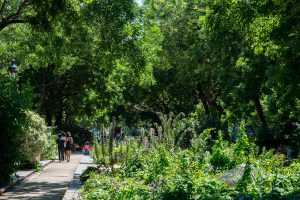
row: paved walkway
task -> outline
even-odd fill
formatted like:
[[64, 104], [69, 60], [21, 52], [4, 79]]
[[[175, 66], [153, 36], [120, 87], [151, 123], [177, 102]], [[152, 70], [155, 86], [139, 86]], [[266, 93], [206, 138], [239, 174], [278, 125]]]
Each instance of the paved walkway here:
[[78, 200], [82, 200], [81, 194], [82, 188], [82, 183], [80, 180], [80, 175], [89, 167], [95, 167], [98, 165], [94, 164], [93, 163], [93, 159], [90, 158], [90, 156], [83, 156], [74, 174], [74, 178], [69, 185], [69, 187], [64, 196], [63, 200], [74, 200], [74, 199]]
[[6, 199], [13, 200], [62, 200], [69, 184], [73, 178], [74, 173], [83, 155], [81, 154], [72, 154], [70, 163], [64, 162], [60, 163], [56, 161], [46, 166], [43, 171], [35, 173], [24, 180], [20, 183], [16, 185], [0, 196], [0, 200]]

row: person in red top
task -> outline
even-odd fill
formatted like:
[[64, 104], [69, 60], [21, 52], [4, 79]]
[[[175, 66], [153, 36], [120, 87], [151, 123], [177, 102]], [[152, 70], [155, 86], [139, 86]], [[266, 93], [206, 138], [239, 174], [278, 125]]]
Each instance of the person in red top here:
[[83, 147], [83, 154], [86, 155], [90, 155], [91, 148], [89, 142], [86, 142], [84, 146]]

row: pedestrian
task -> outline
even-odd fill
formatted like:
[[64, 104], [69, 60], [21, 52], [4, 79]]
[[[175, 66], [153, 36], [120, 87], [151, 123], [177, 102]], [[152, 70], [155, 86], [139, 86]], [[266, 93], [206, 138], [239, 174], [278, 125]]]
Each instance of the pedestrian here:
[[60, 162], [64, 161], [65, 157], [65, 137], [62, 136], [62, 134], [60, 134], [58, 139], [56, 140], [58, 152], [59, 162]]
[[65, 147], [66, 153], [67, 162], [70, 162], [70, 159], [73, 142], [73, 139], [70, 132], [67, 132], [66, 135]]

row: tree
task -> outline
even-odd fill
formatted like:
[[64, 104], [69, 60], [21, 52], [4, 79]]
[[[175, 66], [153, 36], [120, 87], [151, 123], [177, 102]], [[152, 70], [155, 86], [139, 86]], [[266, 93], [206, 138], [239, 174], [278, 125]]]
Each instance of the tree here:
[[0, 32], [6, 27], [12, 24], [23, 23], [29, 23], [34, 25], [38, 25], [44, 27], [48, 27], [53, 19], [60, 11], [64, 9], [67, 4], [67, 1], [61, 0], [47, 0], [43, 1], [27, 0], [19, 0], [21, 1], [14, 0], [10, 1], [6, 0], [2, 0], [0, 3], [0, 12], [1, 16], [0, 25]]
[[[277, 84], [286, 89], [297, 80], [297, 73], [289, 77], [289, 85], [276, 77], [285, 76], [286, 60], [289, 64], [292, 60], [287, 55], [283, 56], [282, 52], [294, 49], [293, 45], [281, 47], [278, 38], [288, 38], [281, 36], [290, 34], [290, 31], [284, 28], [288, 22], [294, 24], [293, 17], [288, 17], [291, 12], [291, 8], [297, 7], [300, 5], [294, 1], [253, 1], [249, 2], [243, 1], [208, 1], [209, 13], [206, 18], [210, 37], [214, 43], [217, 51], [222, 52], [231, 52], [235, 50], [237, 54], [231, 54], [231, 67], [229, 79], [224, 79], [225, 82], [232, 82], [228, 86], [224, 100], [225, 106], [236, 114], [241, 117], [250, 119], [251, 123], [255, 121], [251, 116], [253, 109], [256, 113], [261, 132], [258, 136], [258, 143], [262, 146], [272, 146], [274, 140], [277, 134], [282, 134], [282, 127], [277, 127], [279, 119], [274, 120], [273, 117], [280, 115], [274, 113], [270, 115], [270, 111], [281, 110], [285, 110], [284, 115], [285, 120], [290, 121], [286, 124], [290, 127], [288, 132], [294, 132], [290, 125], [295, 121], [290, 116], [289, 108], [295, 108], [295, 101], [297, 97], [290, 94], [281, 95], [288, 97], [286, 104], [281, 104], [279, 99], [275, 100], [278, 91]], [[226, 59], [219, 57], [220, 63], [227, 64]], [[270, 136], [270, 129], [278, 133]], [[283, 71], [277, 69], [284, 69]]]
[[3, 185], [10, 181], [10, 175], [18, 168], [17, 164], [21, 157], [20, 144], [20, 135], [22, 132], [22, 128], [27, 125], [26, 120], [26, 109], [30, 108], [32, 94], [27, 87], [22, 88], [22, 93], [19, 89], [17, 80], [2, 74], [1, 72], [0, 77], [0, 129], [0, 139], [1, 143], [0, 148], [1, 153], [0, 156], [0, 185]]
[[[39, 97], [36, 101], [36, 109], [42, 114], [46, 116], [46, 121], [50, 126], [54, 118], [55, 125], [60, 126], [64, 122], [71, 123], [80, 118], [106, 115], [117, 102], [121, 101], [119, 96], [121, 93], [114, 90], [115, 81], [122, 82], [121, 80], [117, 80], [121, 75], [125, 66], [134, 63], [129, 58], [129, 54], [134, 55], [134, 47], [129, 35], [129, 21], [133, 19], [133, 13], [134, 5], [133, 1], [122, 2], [122, 3], [116, 1], [112, 4], [102, 1], [83, 2], [73, 1], [72, 7], [74, 12], [69, 12], [56, 21], [56, 25], [51, 31], [45, 32], [32, 30], [30, 36], [23, 38], [22, 45], [25, 46], [29, 55], [22, 62], [25, 66], [21, 76], [22, 82], [30, 81], [39, 95]], [[119, 77], [114, 77], [117, 72]], [[72, 20], [68, 17], [72, 14]], [[128, 73], [133, 73], [133, 71], [128, 71]], [[107, 113], [102, 111], [107, 109]]]

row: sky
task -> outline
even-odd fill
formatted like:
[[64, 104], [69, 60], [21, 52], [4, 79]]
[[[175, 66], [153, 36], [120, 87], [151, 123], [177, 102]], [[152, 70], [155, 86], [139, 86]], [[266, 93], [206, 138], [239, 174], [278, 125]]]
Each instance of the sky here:
[[142, 5], [142, 1], [144, 0], [134, 0], [140, 5]]

